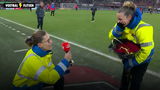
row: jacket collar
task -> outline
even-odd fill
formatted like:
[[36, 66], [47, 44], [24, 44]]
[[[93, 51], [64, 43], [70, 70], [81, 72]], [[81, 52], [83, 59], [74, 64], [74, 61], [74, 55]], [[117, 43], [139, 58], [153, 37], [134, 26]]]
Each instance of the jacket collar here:
[[133, 29], [136, 27], [141, 20], [142, 18], [142, 14], [139, 8], [136, 8], [136, 11], [132, 19], [131, 18], [131, 22], [127, 25], [128, 28]]
[[50, 51], [51, 53], [51, 50], [45, 51], [41, 49], [41, 48], [36, 45], [35, 44], [32, 48], [33, 52], [37, 54], [38, 56], [42, 57], [46, 56]]

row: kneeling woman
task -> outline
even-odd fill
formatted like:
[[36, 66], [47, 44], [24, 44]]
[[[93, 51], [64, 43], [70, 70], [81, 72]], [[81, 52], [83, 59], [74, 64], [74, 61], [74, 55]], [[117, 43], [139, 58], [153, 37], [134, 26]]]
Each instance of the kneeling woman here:
[[69, 62], [72, 58], [71, 53], [69, 52], [65, 54], [63, 59], [56, 65], [55, 66], [52, 62], [52, 52], [51, 54], [52, 46], [52, 41], [48, 33], [44, 31], [38, 31], [34, 33], [33, 33], [31, 37], [27, 39], [26, 40], [26, 44], [32, 48], [26, 53], [26, 54], [21, 64], [20, 65], [16, 74], [13, 81], [14, 90], [41, 90], [42, 87], [46, 85], [54, 85], [54, 90], [63, 90], [64, 85], [64, 81], [63, 76], [65, 72], [70, 65]]

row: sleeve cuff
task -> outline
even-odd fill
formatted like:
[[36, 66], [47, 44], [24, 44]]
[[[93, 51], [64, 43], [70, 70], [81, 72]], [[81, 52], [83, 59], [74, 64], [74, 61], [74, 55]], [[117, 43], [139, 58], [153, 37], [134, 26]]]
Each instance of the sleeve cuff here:
[[60, 76], [63, 76], [64, 75], [66, 70], [67, 70], [70, 65], [70, 64], [66, 59], [62, 59], [61, 62], [60, 62], [56, 65], [54, 69], [58, 72]]

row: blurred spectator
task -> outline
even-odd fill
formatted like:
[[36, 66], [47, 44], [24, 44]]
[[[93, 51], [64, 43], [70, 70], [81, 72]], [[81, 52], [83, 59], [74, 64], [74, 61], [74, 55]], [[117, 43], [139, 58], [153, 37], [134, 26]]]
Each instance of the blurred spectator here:
[[74, 7], [77, 12], [78, 9], [78, 5], [76, 4], [75, 3]]
[[40, 26], [41, 30], [43, 29], [43, 19], [45, 14], [44, 9], [44, 1], [43, 3], [41, 0], [40, 5], [37, 9], [36, 11], [37, 19], [38, 23], [37, 28], [38, 30]]
[[95, 5], [93, 5], [92, 9], [91, 7], [92, 15], [92, 20], [90, 21], [94, 21], [95, 20], [94, 16], [95, 18], [95, 14], [97, 10], [97, 9]]
[[54, 3], [52, 3], [49, 8], [50, 8], [51, 14], [49, 15], [54, 16], [55, 14], [55, 10], [56, 8]]

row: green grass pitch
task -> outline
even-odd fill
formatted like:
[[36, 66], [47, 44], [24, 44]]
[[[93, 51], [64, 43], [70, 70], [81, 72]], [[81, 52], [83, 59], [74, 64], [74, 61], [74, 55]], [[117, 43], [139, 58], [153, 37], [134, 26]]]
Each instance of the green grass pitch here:
[[[95, 22], [91, 22], [91, 11], [87, 10], [81, 10], [77, 11], [73, 10], [56, 10], [55, 15], [56, 16], [50, 16], [50, 12], [46, 12], [44, 20], [44, 29], [51, 34], [62, 38], [79, 44], [95, 50], [112, 56], [116, 56], [116, 55], [110, 52], [107, 48], [110, 42], [108, 38], [108, 33], [111, 28], [112, 28], [116, 21], [116, 11], [97, 11], [95, 18]], [[2, 86], [0, 85], [0, 89], [5, 87], [2, 87], [4, 86], [9, 85], [11, 88], [11, 82], [18, 67], [18, 66], [23, 58], [25, 52], [17, 53], [12, 52], [19, 49], [28, 48], [24, 43], [24, 40], [28, 34], [30, 36], [33, 31], [26, 28], [4, 20], [0, 18], [0, 23], [3, 23], [16, 29], [15, 31], [8, 27], [1, 24], [0, 25], [0, 43], [1, 47], [0, 52], [0, 61], [1, 65], [0, 72], [0, 81], [2, 84]], [[72, 46], [73, 59], [77, 60], [75, 64], [87, 66], [100, 70], [111, 75], [115, 78], [119, 80], [120, 80], [121, 76], [122, 67], [121, 63], [113, 61], [112, 60], [93, 53], [75, 46]], [[143, 16], [143, 21], [144, 21], [154, 26], [154, 30], [155, 52], [153, 59], [149, 66], [149, 69], [157, 73], [160, 73], [160, 54], [160, 37], [159, 39], [160, 31], [159, 22], [160, 18], [160, 14], [152, 14], [144, 13]], [[36, 28], [37, 23], [37, 19], [35, 13], [35, 11], [30, 12], [29, 10], [0, 10], [0, 17], [2, 17], [19, 23], [33, 28]], [[160, 78], [147, 74], [146, 74], [144, 79], [144, 83], [142, 85], [142, 89], [145, 90], [147, 89], [145, 88], [154, 89], [153, 86], [158, 87], [159, 87], [160, 90], [160, 86], [158, 86], [158, 83], [160, 83]], [[53, 38], [53, 45], [55, 53], [53, 57], [54, 62], [57, 63], [63, 56], [63, 52], [61, 49], [60, 45], [62, 41]], [[16, 32], [16, 30], [18, 30], [26, 34], [26, 36], [21, 35], [20, 33]], [[149, 84], [152, 83], [151, 85]]]

